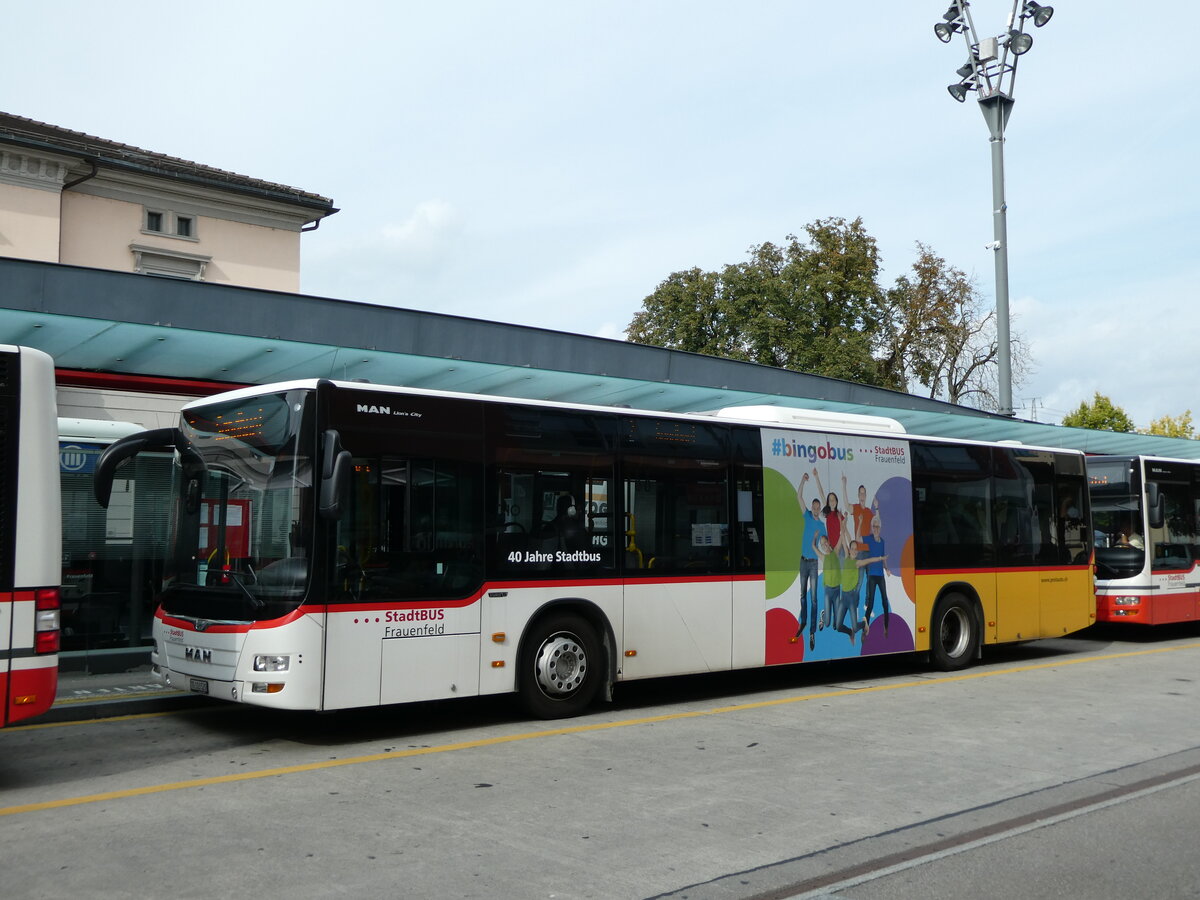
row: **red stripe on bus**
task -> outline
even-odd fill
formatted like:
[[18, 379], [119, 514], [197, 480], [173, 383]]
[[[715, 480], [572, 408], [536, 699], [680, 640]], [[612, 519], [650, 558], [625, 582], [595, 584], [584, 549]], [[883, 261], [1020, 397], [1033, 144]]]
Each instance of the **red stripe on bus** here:
[[36, 598], [36, 593], [32, 590], [18, 590], [10, 592], [0, 592], [0, 602], [7, 602], [11, 603], [20, 602], [34, 602]]
[[[274, 619], [246, 623], [242, 624], [213, 623], [208, 625], [203, 629], [203, 633], [242, 633], [257, 629], [280, 627], [298, 619], [309, 613], [323, 612], [325, 608], [316, 606], [302, 606], [284, 616]], [[155, 612], [155, 616], [167, 626], [193, 631], [197, 630], [192, 622], [174, 617], [170, 614], [163, 612], [160, 606]]]
[[978, 575], [999, 574], [1019, 572], [1040, 572], [1044, 573], [1067, 572], [1089, 572], [1092, 566], [1086, 565], [1054, 566], [1000, 567], [989, 567], [950, 569], [915, 569], [915, 574], [919, 576], [924, 575], [949, 576], [954, 575]]
[[[468, 597], [454, 600], [406, 600], [402, 598], [378, 601], [350, 603], [306, 604], [284, 617], [244, 624], [212, 624], [204, 629], [204, 633], [243, 633], [255, 629], [281, 627], [304, 615], [331, 612], [377, 612], [402, 607], [406, 609], [446, 609], [465, 608], [479, 601], [485, 593], [521, 589], [574, 589], [585, 590], [590, 587], [603, 586], [666, 584], [702, 584], [742, 582], [747, 583], [764, 581], [766, 576], [758, 574], [744, 574], [732, 576], [649, 576], [643, 578], [613, 578], [581, 580], [537, 580], [490, 582]], [[196, 630], [191, 622], [171, 616], [160, 609], [155, 614], [165, 625], [191, 631]]]

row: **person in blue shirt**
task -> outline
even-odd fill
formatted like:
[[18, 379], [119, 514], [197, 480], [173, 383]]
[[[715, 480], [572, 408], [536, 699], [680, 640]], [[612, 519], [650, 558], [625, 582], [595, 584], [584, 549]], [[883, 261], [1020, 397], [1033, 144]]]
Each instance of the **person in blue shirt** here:
[[887, 635], [890, 622], [890, 606], [887, 595], [884, 564], [886, 553], [885, 543], [881, 537], [881, 522], [878, 511], [871, 522], [871, 534], [861, 540], [866, 548], [867, 557], [871, 560], [866, 569], [866, 601], [865, 622], [869, 625], [874, 608], [876, 593], [880, 596], [883, 612], [883, 621], [884, 635]]
[[[827, 535], [822, 516], [821, 499], [814, 497], [810, 507], [804, 511], [804, 527], [801, 539], [801, 554], [799, 574], [801, 592], [800, 607], [796, 637], [801, 637], [805, 629], [809, 629], [809, 649], [815, 649], [815, 634], [818, 626], [817, 617], [819, 574], [818, 548], [819, 540]], [[809, 473], [804, 473], [797, 494], [801, 507], [805, 505], [804, 491], [809, 479]]]

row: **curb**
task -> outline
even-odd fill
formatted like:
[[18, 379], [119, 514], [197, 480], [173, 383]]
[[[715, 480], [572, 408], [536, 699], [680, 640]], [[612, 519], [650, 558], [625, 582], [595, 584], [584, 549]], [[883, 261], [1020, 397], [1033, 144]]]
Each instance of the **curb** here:
[[85, 721], [188, 709], [214, 705], [216, 701], [194, 694], [166, 689], [157, 691], [122, 694], [116, 692], [99, 696], [71, 697], [58, 699], [50, 710], [33, 720], [30, 724], [45, 723], [64, 723], [78, 721]]

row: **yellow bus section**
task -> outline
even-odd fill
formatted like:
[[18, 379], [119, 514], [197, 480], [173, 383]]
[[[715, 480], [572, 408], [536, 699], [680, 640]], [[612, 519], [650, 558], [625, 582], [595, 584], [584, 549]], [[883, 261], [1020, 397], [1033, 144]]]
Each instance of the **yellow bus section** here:
[[904, 569], [906, 587], [915, 599], [916, 632], [915, 650], [929, 651], [931, 637], [929, 628], [936, 601], [950, 590], [978, 599], [982, 613], [983, 643], [992, 644], [1062, 636], [1087, 627], [1095, 622], [1096, 606], [1094, 583], [1090, 567], [996, 570], [921, 573], [909, 568]]

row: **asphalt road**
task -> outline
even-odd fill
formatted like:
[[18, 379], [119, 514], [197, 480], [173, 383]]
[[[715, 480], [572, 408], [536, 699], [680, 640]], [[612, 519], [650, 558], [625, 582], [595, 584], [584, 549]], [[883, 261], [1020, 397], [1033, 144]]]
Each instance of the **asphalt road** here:
[[511, 703], [473, 700], [326, 715], [281, 714], [223, 705], [74, 722], [49, 722], [0, 731], [0, 877], [5, 897], [206, 897], [246, 894], [290, 897], [737, 898], [838, 897], [856, 900], [957, 897], [1200, 897], [1200, 627], [1146, 633], [1097, 628], [1071, 638], [991, 651], [980, 665], [957, 675], [929, 672], [916, 657], [667, 680], [619, 687], [618, 701], [585, 718], [549, 724], [524, 718]]

